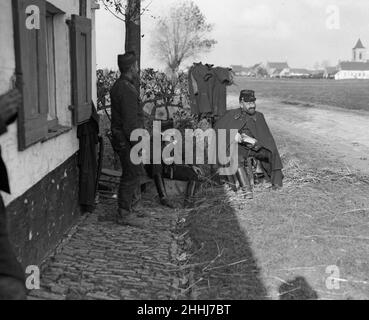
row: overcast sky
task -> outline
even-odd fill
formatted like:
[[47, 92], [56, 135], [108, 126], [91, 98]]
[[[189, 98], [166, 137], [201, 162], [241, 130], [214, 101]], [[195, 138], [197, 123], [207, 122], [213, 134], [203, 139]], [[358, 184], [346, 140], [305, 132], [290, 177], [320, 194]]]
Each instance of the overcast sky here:
[[[351, 59], [351, 50], [360, 36], [365, 46], [369, 47], [369, 0], [229, 0], [225, 1], [213, 0], [194, 0], [206, 17], [209, 23], [214, 24], [214, 29], [211, 35], [218, 43], [211, 52], [200, 57], [195, 60], [222, 66], [229, 66], [235, 64], [240, 64], [247, 66], [260, 62], [273, 61], [287, 61], [291, 67], [301, 67], [312, 68], [317, 61], [329, 60], [331, 64], [337, 64], [339, 59], [346, 60]], [[116, 68], [116, 54], [124, 52], [124, 24], [115, 18], [102, 7], [97, 13], [97, 58], [98, 68]], [[150, 14], [144, 15], [142, 23], [142, 31], [144, 35], [142, 46], [142, 67], [163, 68], [162, 64], [153, 58], [150, 48], [150, 41], [155, 35], [152, 31], [156, 22], [150, 15], [158, 17], [165, 14], [169, 6], [178, 1], [172, 0], [153, 0], [150, 9]], [[335, 7], [339, 10], [339, 22], [335, 18]], [[145, 0], [144, 4], [152, 1]]]

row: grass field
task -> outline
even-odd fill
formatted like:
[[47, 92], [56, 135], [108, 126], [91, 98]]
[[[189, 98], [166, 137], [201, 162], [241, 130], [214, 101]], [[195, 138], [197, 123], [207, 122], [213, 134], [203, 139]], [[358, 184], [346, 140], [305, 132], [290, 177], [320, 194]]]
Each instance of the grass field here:
[[[190, 214], [188, 220], [189, 235], [194, 244], [190, 264], [195, 265], [194, 296], [201, 299], [296, 299], [300, 300], [311, 299], [329, 300], [368, 299], [369, 295], [368, 269], [369, 265], [368, 254], [369, 247], [368, 226], [369, 222], [368, 205], [369, 182], [368, 178], [341, 168], [316, 168], [316, 161], [323, 161], [321, 154], [309, 152], [308, 144], [277, 130], [276, 135], [285, 169], [284, 189], [279, 192], [274, 192], [258, 187], [253, 201], [244, 201], [242, 195], [226, 189], [216, 188], [205, 189], [203, 193], [198, 194], [195, 209]], [[330, 265], [338, 269], [336, 287], [332, 288], [328, 285]]]
[[300, 79], [296, 80], [280, 79], [260, 79], [262, 80], [240, 77], [235, 77], [235, 86], [229, 87], [228, 94], [239, 94], [240, 90], [245, 89], [256, 90], [256, 96], [260, 98], [271, 98], [292, 103], [295, 101], [300, 102], [300, 101], [315, 104], [335, 106], [347, 109], [360, 110], [365, 110], [369, 111], [369, 81], [363, 80], [350, 80], [344, 81], [326, 80]]

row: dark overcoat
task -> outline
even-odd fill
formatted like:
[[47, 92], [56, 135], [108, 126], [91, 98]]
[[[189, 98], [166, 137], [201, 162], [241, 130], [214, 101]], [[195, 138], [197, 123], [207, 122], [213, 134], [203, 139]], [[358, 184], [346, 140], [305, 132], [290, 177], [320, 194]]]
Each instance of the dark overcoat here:
[[83, 210], [93, 211], [95, 206], [96, 186], [96, 181], [98, 174], [98, 169], [97, 152], [96, 147], [99, 141], [99, 116], [93, 104], [92, 109], [92, 114], [88, 122], [78, 126], [77, 135], [79, 139], [80, 150], [79, 151], [80, 185], [79, 197], [80, 205], [84, 206]]
[[[24, 282], [25, 276], [23, 269], [19, 262], [18, 262], [10, 244], [9, 239], [7, 227], [7, 223], [6, 210], [1, 194], [0, 195], [0, 277], [11, 277], [19, 280]], [[7, 171], [5, 165], [1, 156], [1, 147], [0, 149], [0, 191], [3, 191], [7, 193], [10, 193], [9, 183]], [[0, 135], [6, 132], [6, 125], [4, 121], [0, 118]]]
[[243, 112], [239, 109], [229, 110], [223, 117], [219, 119], [215, 125], [215, 129], [227, 129], [227, 145], [234, 141], [234, 137], [230, 137], [230, 130], [234, 129], [240, 132], [247, 131], [258, 141], [259, 145], [266, 149], [272, 153], [272, 163], [262, 163], [269, 176], [271, 177], [272, 171], [284, 169], [282, 163], [275, 141], [262, 113], [258, 112], [253, 116], [251, 116]]
[[135, 145], [130, 140], [131, 133], [135, 130], [144, 127], [143, 111], [138, 91], [135, 87], [134, 82], [123, 76], [116, 81], [110, 92], [111, 102], [112, 121], [111, 126], [114, 151], [115, 149], [118, 153], [122, 150], [129, 150]]
[[123, 174], [129, 179], [146, 175], [142, 165], [135, 165], [131, 162], [129, 157], [131, 150], [137, 142], [130, 141], [131, 134], [135, 129], [144, 129], [144, 121], [143, 110], [139, 94], [135, 86], [134, 81], [122, 76], [116, 81], [110, 92], [111, 102], [111, 120], [112, 142], [114, 150], [120, 155], [121, 159], [124, 158]]

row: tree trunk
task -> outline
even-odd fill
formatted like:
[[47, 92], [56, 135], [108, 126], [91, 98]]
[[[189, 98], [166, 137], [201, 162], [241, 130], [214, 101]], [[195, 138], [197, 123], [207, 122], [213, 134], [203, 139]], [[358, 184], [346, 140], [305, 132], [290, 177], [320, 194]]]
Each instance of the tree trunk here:
[[134, 51], [137, 57], [138, 65], [140, 71], [141, 65], [141, 0], [127, 0], [126, 21], [126, 35], [125, 48], [126, 52], [129, 51]]

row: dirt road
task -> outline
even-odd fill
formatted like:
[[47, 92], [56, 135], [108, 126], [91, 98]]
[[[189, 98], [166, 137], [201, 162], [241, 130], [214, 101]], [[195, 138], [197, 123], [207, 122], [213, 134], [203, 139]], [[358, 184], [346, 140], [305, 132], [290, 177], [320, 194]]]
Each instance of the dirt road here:
[[[369, 112], [363, 111], [349, 111], [344, 109], [327, 106], [308, 106], [302, 102], [300, 105], [290, 105], [276, 101], [268, 100], [260, 100], [257, 102], [258, 110], [264, 113], [272, 131], [276, 132], [280, 138], [289, 137], [298, 144], [291, 148], [298, 147], [299, 142], [308, 147], [307, 151], [301, 148], [301, 152], [306, 153], [306, 157], [310, 154], [322, 156], [320, 159], [313, 159], [317, 168], [324, 168], [332, 166], [344, 168], [354, 171], [359, 171], [363, 174], [369, 174]], [[229, 96], [229, 106], [237, 106], [238, 97], [234, 96]]]

